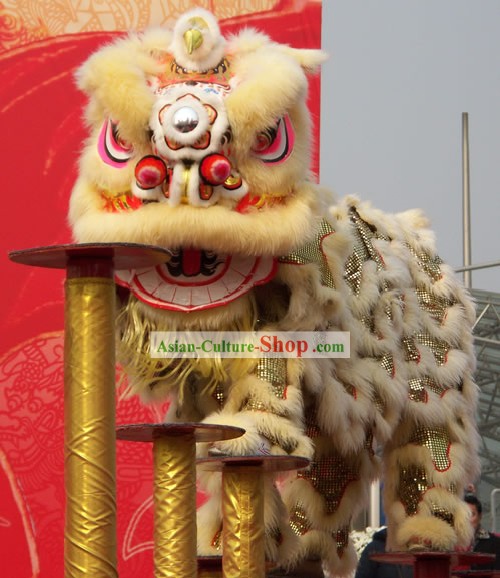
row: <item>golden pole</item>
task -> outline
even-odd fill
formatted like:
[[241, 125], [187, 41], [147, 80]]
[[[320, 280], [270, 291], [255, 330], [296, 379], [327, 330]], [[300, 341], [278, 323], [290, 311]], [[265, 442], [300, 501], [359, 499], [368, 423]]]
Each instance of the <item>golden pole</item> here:
[[196, 487], [195, 432], [178, 437], [157, 437], [153, 443], [154, 479], [154, 554], [155, 578], [197, 578]]
[[223, 578], [265, 578], [264, 506], [264, 481], [263, 468], [258, 466], [243, 466], [237, 467], [229, 467], [223, 470], [223, 485], [222, 504], [223, 526], [222, 540], [223, 544]]
[[94, 244], [72, 244], [40, 247], [9, 252], [11, 261], [26, 265], [66, 270], [65, 299], [65, 358], [64, 362], [65, 440], [64, 444], [66, 504], [65, 539], [65, 578], [117, 578], [116, 510], [115, 363], [115, 300], [114, 269], [129, 269], [155, 266], [169, 260], [171, 253], [157, 247], [126, 243], [98, 243]]
[[116, 530], [115, 373], [114, 339], [115, 329], [115, 287], [112, 276], [112, 259], [93, 262], [82, 259], [70, 259], [67, 268], [65, 315], [65, 360], [64, 364], [65, 430], [65, 478], [66, 500], [65, 545], [65, 578], [94, 577], [92, 578], [117, 578]]
[[265, 474], [302, 469], [309, 465], [309, 460], [303, 457], [283, 455], [277, 456], [259, 456], [206, 458], [198, 461], [198, 468], [208, 472], [222, 472], [222, 551], [222, 578], [265, 578], [266, 563], [265, 558], [264, 497]]
[[200, 566], [200, 575], [209, 578], [220, 578], [221, 574], [212, 571], [217, 569], [217, 559], [205, 559], [199, 566], [197, 556], [196, 496], [196, 443], [232, 439], [240, 436], [245, 432], [241, 428], [198, 423], [160, 423], [156, 424], [125, 424], [118, 426], [116, 434], [119, 440], [139, 442], [153, 442], [154, 492], [154, 552], [155, 578], [196, 578]]

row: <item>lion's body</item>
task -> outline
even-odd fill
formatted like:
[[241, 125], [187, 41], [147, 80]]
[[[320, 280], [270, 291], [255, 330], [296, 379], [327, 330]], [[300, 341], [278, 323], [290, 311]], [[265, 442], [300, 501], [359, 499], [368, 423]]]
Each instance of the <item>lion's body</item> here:
[[[320, 63], [322, 54], [276, 45], [260, 33], [246, 31], [226, 44], [208, 14], [198, 11], [181, 19], [173, 33], [154, 31], [120, 41], [93, 55], [80, 72], [80, 84], [90, 95], [88, 119], [93, 132], [82, 158], [80, 176], [72, 196], [70, 218], [77, 241], [123, 241], [153, 244], [176, 250], [168, 267], [119, 273], [118, 282], [131, 290], [120, 314], [121, 345], [119, 353], [130, 377], [131, 391], [147, 398], [171, 398], [168, 420], [203, 421], [244, 427], [246, 434], [240, 439], [218, 444], [218, 450], [235, 455], [256, 454], [264, 444], [270, 453], [306, 456], [313, 460], [309, 469], [287, 477], [277, 489], [270, 483], [266, 491], [267, 556], [283, 564], [293, 564], [309, 554], [320, 554], [330, 575], [349, 573], [356, 559], [348, 540], [349, 523], [366, 503], [370, 483], [382, 473], [391, 548], [402, 549], [418, 543], [444, 550], [467, 544], [471, 533], [466, 507], [461, 500], [463, 485], [477, 476], [474, 364], [471, 330], [474, 319], [474, 305], [450, 269], [436, 255], [433, 236], [418, 210], [391, 216], [353, 198], [329, 202], [325, 192], [308, 180], [309, 124], [305, 105], [306, 73]], [[148, 337], [152, 331], [341, 331], [350, 332], [350, 358], [334, 358], [151, 361]], [[216, 479], [205, 480], [213, 496], [200, 511], [199, 550], [215, 554], [220, 521]], [[194, 55], [181, 52], [186, 29], [196, 29]], [[196, 59], [196, 50], [208, 49]]]

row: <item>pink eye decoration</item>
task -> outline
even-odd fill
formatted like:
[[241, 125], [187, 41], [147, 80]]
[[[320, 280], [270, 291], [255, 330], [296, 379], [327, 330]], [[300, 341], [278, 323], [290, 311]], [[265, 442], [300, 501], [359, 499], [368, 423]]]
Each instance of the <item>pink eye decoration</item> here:
[[102, 127], [98, 140], [98, 152], [101, 159], [107, 164], [116, 168], [124, 168], [133, 155], [133, 147], [119, 138], [117, 129], [118, 125], [107, 118]]
[[279, 164], [287, 160], [294, 148], [295, 136], [291, 121], [287, 115], [278, 120], [277, 124], [273, 127], [268, 128], [257, 135], [255, 143], [252, 149], [253, 154], [265, 163]]

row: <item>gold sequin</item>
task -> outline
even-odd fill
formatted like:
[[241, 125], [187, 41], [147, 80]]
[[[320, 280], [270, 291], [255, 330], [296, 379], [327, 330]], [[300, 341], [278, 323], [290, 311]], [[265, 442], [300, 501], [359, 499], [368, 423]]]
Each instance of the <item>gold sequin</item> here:
[[421, 378], [416, 378], [408, 380], [409, 390], [409, 397], [412, 401], [423, 402], [427, 402], [428, 398], [426, 390], [427, 388], [440, 396], [448, 389], [435, 382], [432, 378], [426, 376]]
[[405, 360], [409, 362], [410, 361], [414, 361], [418, 362], [420, 359], [420, 354], [414, 342], [413, 338], [407, 336], [402, 339], [402, 345], [405, 355]]
[[271, 384], [274, 395], [279, 399], [285, 399], [286, 395], [287, 377], [287, 373], [286, 358], [278, 358], [270, 357], [260, 359], [256, 369], [256, 374], [258, 378]]
[[266, 432], [265, 436], [270, 442], [273, 446], [274, 445], [281, 447], [287, 454], [291, 454], [297, 448], [298, 444], [298, 440], [292, 439], [284, 439], [282, 438], [278, 439], [277, 437], [273, 436]]
[[273, 407], [266, 404], [262, 401], [252, 396], [250, 396], [243, 404], [241, 408], [242, 411], [259, 411], [271, 413], [284, 417], [288, 416], [288, 412], [286, 408], [282, 408], [278, 409]]
[[358, 232], [369, 255], [377, 264], [379, 269], [383, 269], [384, 267], [383, 259], [377, 250], [373, 247], [372, 240], [374, 238], [389, 241], [389, 237], [378, 232], [374, 226], [369, 224], [362, 219], [355, 208], [350, 208], [350, 215], [351, 221], [355, 223]]
[[367, 329], [373, 334], [375, 333], [375, 323], [374, 319], [372, 315], [361, 315], [360, 320]]
[[374, 389], [372, 393], [373, 401], [375, 406], [378, 411], [382, 414], [385, 412], [385, 404], [382, 398], [378, 392], [378, 391]]
[[323, 434], [322, 433], [317, 423], [317, 414], [316, 410], [310, 407], [305, 411], [305, 425], [306, 435], [311, 439], [319, 437]]
[[438, 281], [442, 276], [440, 265], [443, 264], [442, 259], [438, 256], [431, 257], [429, 254], [424, 251], [418, 253], [411, 245], [407, 244], [407, 246], [412, 254], [416, 257], [422, 270], [434, 281]]
[[446, 363], [448, 351], [450, 350], [451, 346], [445, 342], [439, 339], [433, 337], [427, 333], [417, 333], [415, 336], [419, 343], [429, 348], [432, 352], [435, 358], [437, 364], [441, 366]]
[[[382, 270], [385, 266], [382, 258], [380, 254], [373, 245], [372, 238], [390, 240], [387, 236], [380, 234], [375, 227], [371, 226], [361, 218], [355, 208], [350, 208], [350, 217], [355, 226], [355, 231], [356, 241], [353, 253], [348, 259], [345, 265], [344, 277], [353, 292], [358, 295], [360, 290], [363, 264], [369, 260], [373, 260], [376, 264], [378, 270]], [[389, 289], [388, 284], [384, 281], [382, 288], [385, 291]]]
[[377, 358], [381, 366], [386, 370], [390, 377], [394, 377], [395, 371], [393, 356], [390, 354], [385, 354]]
[[454, 304], [452, 300], [436, 296], [423, 287], [416, 287], [416, 294], [420, 307], [426, 311], [437, 321], [442, 324], [446, 315], [448, 308]]
[[364, 262], [364, 258], [362, 258], [362, 253], [360, 256], [361, 249], [356, 247], [353, 254], [349, 258], [346, 263], [345, 268], [344, 277], [347, 283], [350, 287], [353, 293], [359, 295], [360, 288], [361, 284], [361, 280], [362, 268]]
[[432, 514], [436, 517], [441, 519], [446, 522], [452, 526], [454, 525], [454, 515], [446, 509], [432, 502], [431, 508]]
[[338, 557], [342, 558], [343, 554], [348, 545], [349, 539], [349, 525], [339, 529], [334, 533], [334, 538], [336, 542], [336, 546]]
[[428, 428], [422, 426], [416, 430], [409, 442], [427, 447], [430, 452], [432, 460], [437, 471], [445, 471], [449, 469], [451, 465], [449, 454], [451, 443], [448, 432], [445, 428]]
[[409, 391], [408, 396], [411, 401], [423, 403], [427, 403], [428, 399], [428, 395], [426, 391], [423, 383], [423, 379], [412, 379], [408, 381]]
[[223, 384], [221, 382], [217, 382], [214, 390], [212, 395], [218, 403], [221, 408], [223, 407], [225, 401], [224, 388]]
[[299, 249], [279, 259], [280, 263], [291, 264], [296, 264], [301, 265], [313, 263], [317, 264], [321, 273], [321, 284], [334, 289], [334, 281], [325, 255], [322, 250], [322, 244], [325, 238], [335, 232], [328, 222], [323, 220], [320, 225], [317, 233], [314, 239]]
[[243, 405], [241, 410], [258, 411], [267, 411], [267, 407], [262, 401], [258, 400], [257, 400], [253, 397], [249, 397]]
[[307, 470], [299, 471], [297, 476], [307, 480], [311, 483], [318, 493], [322, 495], [325, 501], [326, 512], [330, 514], [336, 511], [347, 487], [350, 483], [359, 480], [359, 467], [337, 454], [335, 454], [311, 462], [310, 468]]
[[417, 511], [418, 505], [422, 498], [423, 493], [428, 489], [428, 484], [426, 472], [424, 468], [416, 466], [410, 466], [408, 467], [402, 467], [400, 471], [398, 491], [398, 496], [404, 507], [407, 515], [414, 515]]
[[370, 456], [374, 456], [375, 452], [373, 447], [373, 443], [374, 439], [373, 431], [371, 429], [367, 431], [364, 447], [368, 452]]
[[299, 536], [302, 536], [308, 532], [311, 528], [311, 524], [308, 519], [302, 505], [299, 501], [295, 506], [290, 515], [290, 525], [294, 533]]

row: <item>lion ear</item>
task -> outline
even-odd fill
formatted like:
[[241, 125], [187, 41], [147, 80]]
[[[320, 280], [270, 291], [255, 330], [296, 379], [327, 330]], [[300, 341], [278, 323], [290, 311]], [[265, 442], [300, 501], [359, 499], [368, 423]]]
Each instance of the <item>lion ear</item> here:
[[285, 45], [279, 45], [280, 49], [285, 53], [295, 59], [304, 70], [306, 73], [316, 73], [323, 62], [324, 62], [329, 58], [328, 54], [320, 49], [303, 49], [295, 48]]
[[149, 140], [148, 131], [149, 118], [155, 97], [148, 84], [148, 75], [156, 73], [162, 69], [161, 64], [152, 53], [159, 42], [150, 40], [145, 44], [140, 35], [130, 35], [105, 46], [92, 54], [76, 73], [77, 86], [87, 95], [89, 100], [86, 112], [87, 123], [94, 127], [100, 127], [105, 118], [109, 118], [120, 124], [120, 135], [124, 140], [134, 143], [145, 143]]

